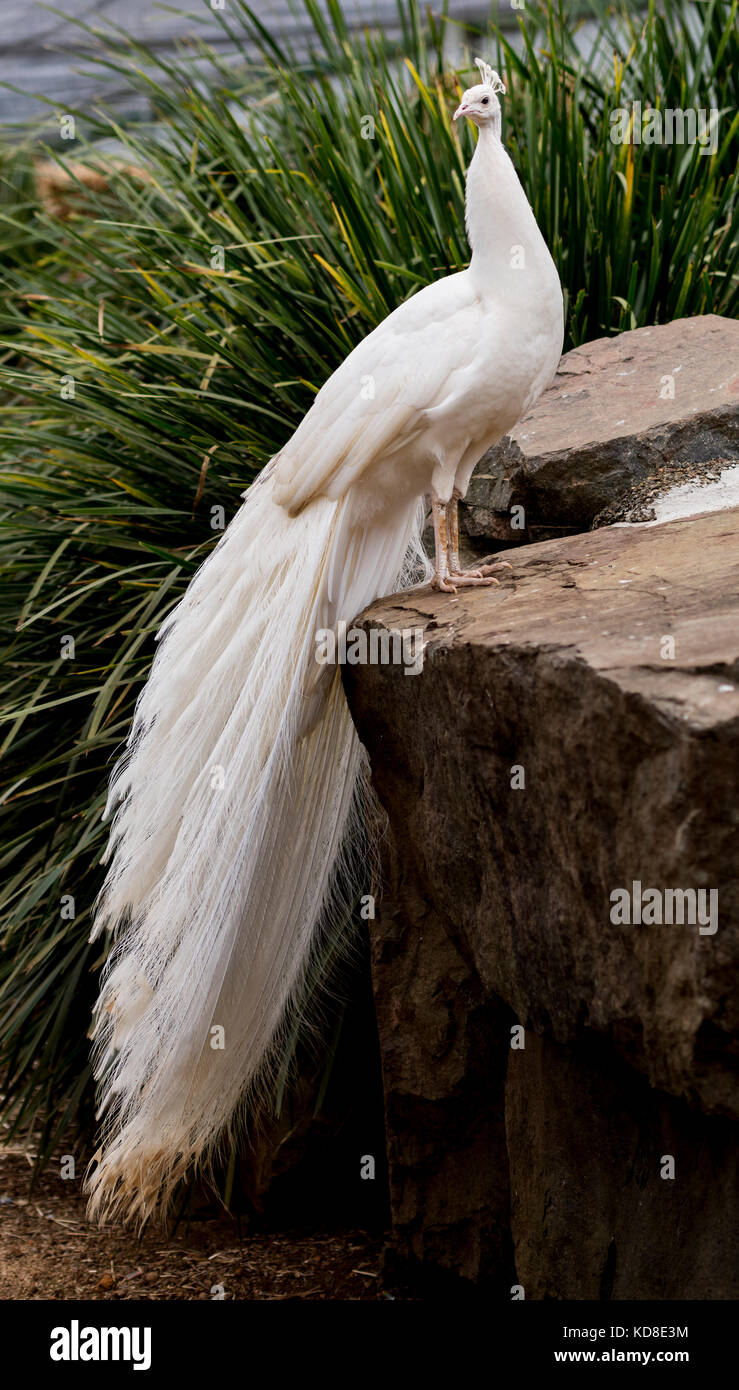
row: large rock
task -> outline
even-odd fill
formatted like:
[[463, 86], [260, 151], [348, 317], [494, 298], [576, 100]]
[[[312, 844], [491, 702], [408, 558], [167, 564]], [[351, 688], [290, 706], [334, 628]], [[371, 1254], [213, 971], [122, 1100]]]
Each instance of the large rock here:
[[705, 465], [739, 460], [739, 322], [709, 315], [636, 330], [588, 343], [563, 355], [554, 382], [512, 432], [482, 459], [475, 472], [461, 514], [461, 530], [479, 547], [491, 542], [510, 544], [587, 529], [605, 508], [616, 508], [633, 485], [656, 477], [664, 487], [672, 468], [682, 482], [693, 466], [699, 478]]
[[[511, 1187], [511, 1224], [515, 1244], [517, 1276], [529, 1299], [685, 1299], [711, 1300], [736, 1296], [736, 1205], [739, 1151], [735, 1123], [714, 1119], [647, 1086], [600, 1040], [587, 1035], [577, 1044], [561, 1047], [550, 1039], [529, 1035], [525, 1049], [511, 1054], [505, 1100]], [[667, 1156], [675, 1161], [675, 1178], [660, 1176]]]
[[[366, 627], [424, 628], [424, 669], [415, 677], [392, 665], [346, 667], [346, 692], [390, 826], [385, 849], [387, 887], [373, 931], [373, 974], [384, 1074], [396, 1269], [483, 1280], [507, 1296], [512, 1280], [508, 1235], [514, 1244], [517, 1275], [532, 1297], [730, 1297], [739, 1291], [727, 1250], [728, 1221], [721, 1217], [737, 1135], [737, 774], [739, 733], [738, 509], [650, 527], [614, 527], [508, 552], [515, 569], [499, 590], [461, 591], [457, 599], [418, 590], [374, 605], [360, 620]], [[611, 894], [634, 897], [636, 883], [653, 890], [718, 890], [718, 929], [624, 922]], [[524, 1025], [524, 1050], [510, 1047], [514, 1025]], [[660, 1175], [665, 1154], [675, 1159], [675, 1178]]]
[[[391, 1283], [412, 1276], [416, 1290], [428, 1294], [448, 1292], [452, 1276], [478, 1285], [514, 1283], [514, 1268], [509, 1216], [508, 1169], [502, 1098], [507, 1057], [499, 1042], [514, 1021], [509, 1009], [484, 989], [473, 966], [465, 960], [438, 916], [421, 897], [414, 900], [413, 929], [409, 931], [408, 898], [416, 886], [390, 878], [386, 887], [380, 931], [375, 935], [375, 979], [386, 983], [375, 991], [386, 1100], [388, 1158], [395, 1244], [388, 1254], [386, 1273]], [[399, 858], [385, 853], [386, 874], [404, 872]]]

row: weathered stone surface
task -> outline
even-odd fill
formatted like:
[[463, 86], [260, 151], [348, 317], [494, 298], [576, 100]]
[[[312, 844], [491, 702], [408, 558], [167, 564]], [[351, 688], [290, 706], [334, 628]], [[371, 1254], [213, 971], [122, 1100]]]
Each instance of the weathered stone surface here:
[[[704, 464], [712, 459], [739, 459], [739, 322], [711, 315], [630, 331], [613, 338], [598, 339], [563, 355], [554, 382], [509, 436], [485, 456], [475, 471], [461, 514], [461, 527], [473, 543], [519, 544], [539, 537], [587, 529], [599, 512], [615, 506], [631, 486], [674, 464]], [[520, 528], [521, 516], [510, 509], [523, 506], [526, 527]]]
[[[705, 1116], [642, 1082], [607, 1048], [591, 1037], [567, 1048], [530, 1034], [524, 1050], [511, 1053], [506, 1090], [506, 1119], [512, 1188], [511, 1221], [518, 1279], [530, 1299], [578, 1297], [584, 1299], [708, 1299], [736, 1297], [739, 1292], [737, 1200], [737, 1125]], [[674, 1159], [675, 1178], [663, 1177], [667, 1158]]]
[[674, 520], [681, 515], [690, 516], [716, 510], [725, 510], [739, 503], [739, 460], [717, 458], [700, 464], [694, 462], [665, 464], [647, 477], [630, 485], [623, 494], [594, 518], [591, 529], [613, 524]]
[[509, 1220], [508, 1179], [503, 1103], [506, 1056], [499, 1043], [512, 1021], [509, 1010], [497, 999], [486, 995], [475, 972], [464, 959], [437, 917], [420, 898], [413, 905], [414, 930], [409, 934], [406, 912], [407, 894], [415, 891], [410, 881], [402, 889], [396, 875], [404, 870], [388, 841], [385, 846], [386, 893], [381, 932], [375, 938], [375, 967], [389, 987], [376, 995], [378, 1026], [383, 1042], [383, 1069], [391, 1197], [396, 1243], [387, 1260], [386, 1273], [390, 1281], [411, 1279], [426, 1293], [446, 1291], [449, 1273], [475, 1283], [511, 1286], [514, 1272]]
[[[425, 629], [424, 672], [413, 677], [390, 665], [346, 668], [346, 692], [390, 826], [385, 851], [389, 882], [374, 931], [374, 979], [384, 1073], [396, 1259], [508, 1286], [511, 1271], [505, 1252], [506, 1175], [510, 1183], [518, 1277], [540, 1296], [594, 1297], [595, 1283], [616, 1297], [693, 1296], [681, 1245], [685, 1211], [728, 1182], [726, 1133], [736, 1142], [737, 1095], [737, 780], [739, 729], [739, 510], [649, 527], [614, 527], [508, 552], [515, 569], [499, 590], [461, 591], [456, 599], [422, 590], [378, 603], [359, 620], [368, 625]], [[633, 925], [611, 921], [611, 893], [639, 882], [649, 889], [718, 889], [718, 931], [705, 935], [694, 925]], [[718, 1298], [732, 1285], [716, 1223], [708, 1221], [702, 1246], [700, 1286], [706, 1288], [712, 1259]], [[586, 1260], [565, 1262], [555, 1280], [570, 1208], [580, 1202], [578, 1222], [594, 1232]], [[521, 1090], [520, 1054], [510, 1049], [510, 1020], [526, 1026], [528, 1079]], [[653, 1172], [654, 1155], [676, 1153], [677, 1177], [671, 1185]], [[484, 1214], [479, 1249], [465, 1232], [472, 1206]], [[508, 1175], [496, 1126], [508, 1108]], [[651, 1174], [642, 1187], [634, 1176], [635, 1153]], [[592, 1114], [594, 1149], [589, 1151], [583, 1118]], [[639, 1245], [631, 1220], [649, 1233]], [[481, 1144], [469, 1144], [478, 1120]], [[507, 1072], [508, 1107], [500, 1081]]]

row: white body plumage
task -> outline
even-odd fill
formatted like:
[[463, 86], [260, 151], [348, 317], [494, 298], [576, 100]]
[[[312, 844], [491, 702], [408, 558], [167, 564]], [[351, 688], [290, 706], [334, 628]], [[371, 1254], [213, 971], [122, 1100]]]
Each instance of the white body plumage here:
[[483, 453], [512, 427], [553, 376], [561, 353], [563, 337], [563, 300], [558, 274], [508, 155], [492, 125], [483, 125], [467, 182], [467, 230], [473, 253], [469, 269], [428, 285], [400, 306], [355, 348], [318, 393], [315, 402], [276, 460], [276, 499], [294, 514], [316, 495], [339, 498], [354, 490], [359, 519], [367, 523], [376, 517], [386, 523], [399, 505], [432, 492], [447, 503], [455, 487], [464, 496], [473, 470]]

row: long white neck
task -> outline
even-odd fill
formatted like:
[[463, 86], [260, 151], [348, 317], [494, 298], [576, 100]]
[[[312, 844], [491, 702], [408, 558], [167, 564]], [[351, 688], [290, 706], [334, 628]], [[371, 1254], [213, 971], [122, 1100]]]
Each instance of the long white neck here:
[[491, 123], [481, 127], [475, 153], [468, 169], [466, 189], [466, 228], [472, 253], [470, 272], [479, 283], [482, 291], [488, 290], [493, 293], [503, 283], [506, 294], [528, 296], [543, 279], [549, 282], [554, 268], [550, 254], [511, 161], [501, 142], [498, 129]]

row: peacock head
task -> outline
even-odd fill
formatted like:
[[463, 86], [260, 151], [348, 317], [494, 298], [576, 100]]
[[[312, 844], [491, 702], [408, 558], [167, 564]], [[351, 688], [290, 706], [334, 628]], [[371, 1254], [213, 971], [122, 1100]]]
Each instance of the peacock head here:
[[478, 58], [474, 61], [480, 72], [482, 81], [464, 92], [461, 102], [452, 119], [456, 120], [461, 116], [465, 116], [479, 127], [493, 125], [500, 132], [501, 109], [497, 93], [505, 93], [506, 88], [497, 72], [483, 59]]

